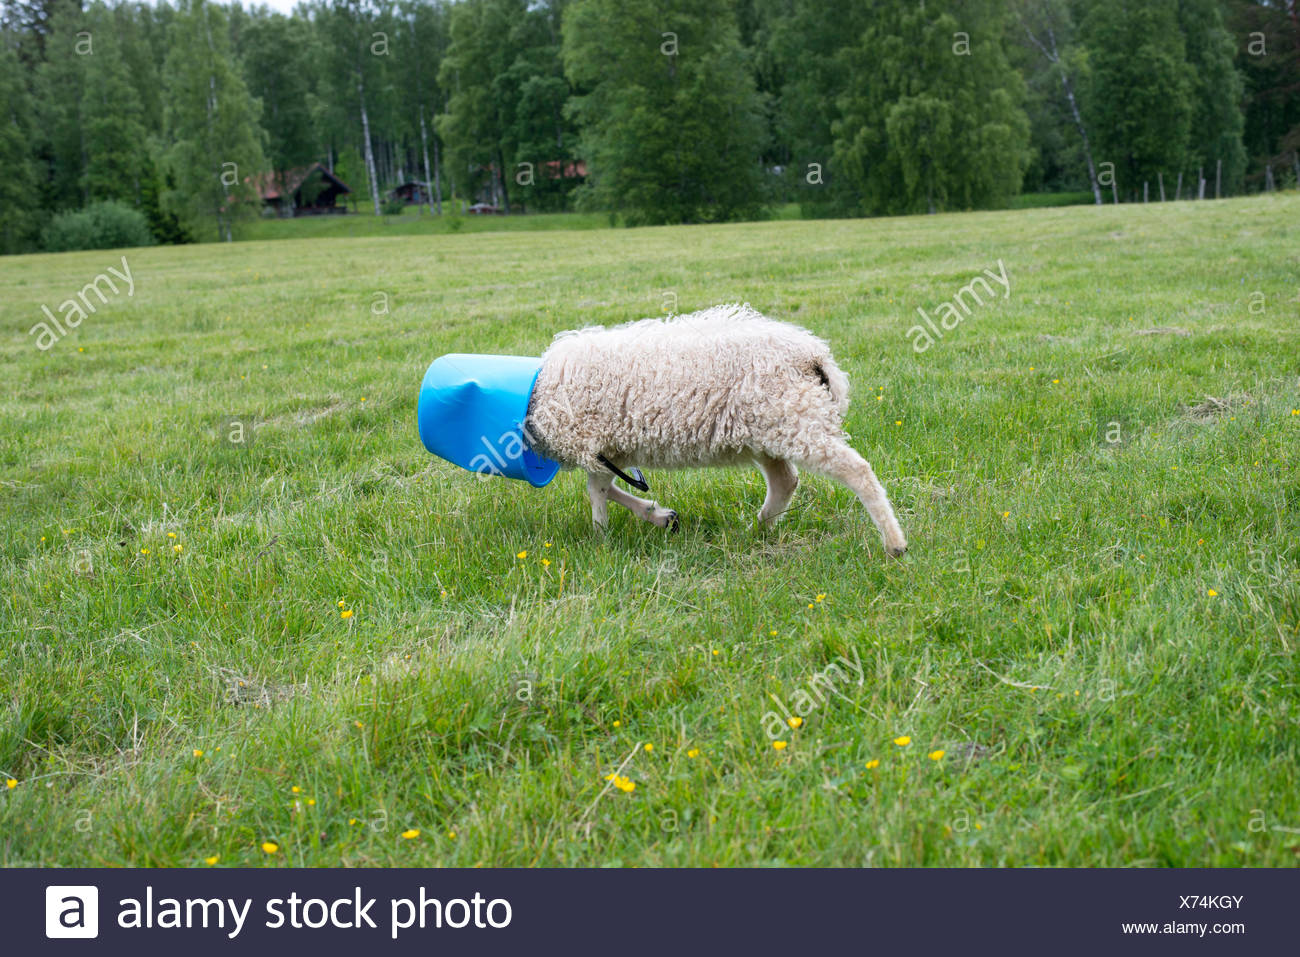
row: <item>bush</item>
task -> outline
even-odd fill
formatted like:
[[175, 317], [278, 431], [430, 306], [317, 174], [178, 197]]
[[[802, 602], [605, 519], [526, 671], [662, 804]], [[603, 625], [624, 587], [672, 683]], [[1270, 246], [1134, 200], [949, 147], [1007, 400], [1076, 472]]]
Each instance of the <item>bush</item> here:
[[406, 204], [401, 198], [389, 198], [382, 203], [381, 208], [383, 215], [388, 216], [399, 216], [404, 214]]
[[53, 252], [143, 246], [153, 245], [155, 241], [144, 214], [118, 201], [101, 201], [79, 210], [57, 214], [42, 231], [42, 243], [45, 250]]

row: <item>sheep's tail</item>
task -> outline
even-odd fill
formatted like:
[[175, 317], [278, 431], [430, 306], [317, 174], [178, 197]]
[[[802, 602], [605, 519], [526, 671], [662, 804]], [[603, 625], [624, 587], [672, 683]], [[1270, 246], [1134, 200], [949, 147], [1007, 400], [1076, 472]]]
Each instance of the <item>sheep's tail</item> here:
[[847, 412], [849, 401], [849, 384], [847, 376], [837, 365], [828, 353], [813, 359], [809, 371], [830, 393], [840, 415], [844, 416]]

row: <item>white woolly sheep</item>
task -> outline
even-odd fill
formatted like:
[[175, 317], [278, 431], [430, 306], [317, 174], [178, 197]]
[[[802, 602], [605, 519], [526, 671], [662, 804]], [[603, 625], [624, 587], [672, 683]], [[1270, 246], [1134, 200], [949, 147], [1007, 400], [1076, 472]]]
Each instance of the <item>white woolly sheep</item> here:
[[767, 318], [746, 305], [723, 305], [667, 319], [647, 319], [611, 328], [591, 327], [559, 334], [545, 353], [528, 408], [525, 432], [535, 451], [566, 466], [585, 469], [594, 523], [606, 526], [608, 500], [659, 526], [676, 529], [677, 513], [612, 485], [616, 473], [643, 488], [637, 468], [675, 468], [756, 464], [765, 477], [768, 492], [757, 517], [763, 523], [775, 522], [786, 509], [798, 483], [796, 466], [840, 481], [857, 495], [881, 534], [888, 554], [897, 557], [906, 551], [906, 541], [883, 488], [868, 462], [847, 443], [842, 421], [848, 406], [848, 380], [833, 360], [827, 343], [804, 329]]

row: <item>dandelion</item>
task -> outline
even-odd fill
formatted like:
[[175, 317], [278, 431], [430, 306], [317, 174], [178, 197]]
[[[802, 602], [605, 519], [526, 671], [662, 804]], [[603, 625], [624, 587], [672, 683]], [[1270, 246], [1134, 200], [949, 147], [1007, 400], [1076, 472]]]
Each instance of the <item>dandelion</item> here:
[[807, 607], [808, 609], [812, 609], [814, 608], [814, 604], [812, 603], [808, 603]]
[[644, 746], [644, 750], [647, 752], [653, 752], [655, 746], [651, 743], [646, 743]]
[[688, 758], [693, 759], [699, 756], [700, 752], [699, 748], [695, 748], [688, 750], [687, 755]]
[[894, 744], [900, 747], [907, 747], [911, 742], [910, 736], [903, 735], [892, 740]]
[[778, 632], [776, 629], [772, 629], [769, 633], [773, 637], [777, 636]]
[[902, 420], [895, 420], [895, 426], [899, 426], [903, 425]]
[[1061, 380], [1057, 379], [1053, 379], [1052, 382], [1054, 384], [1059, 384]]
[[784, 750], [787, 746], [788, 742], [781, 740], [776, 740], [772, 742], [772, 744], [774, 749], [779, 751], [780, 750]]
[[1218, 593], [1215, 589], [1211, 588], [1207, 590], [1207, 595], [1210, 597], [1217, 597]]
[[946, 752], [941, 749], [940, 749], [929, 752], [928, 757], [933, 761], [940, 761], [944, 757]]
[[815, 596], [815, 601], [819, 603], [824, 601], [826, 597], [826, 593], [820, 593]]
[[717, 657], [720, 653], [718, 649], [713, 649], [712, 651], [712, 655]]
[[791, 728], [797, 729], [804, 723], [802, 717], [796, 716], [792, 716], [787, 719], [787, 722]]
[[340, 617], [343, 619], [347, 619], [353, 616], [353, 610], [349, 609], [346, 609], [340, 612]]
[[143, 548], [140, 550], [140, 554], [146, 556], [150, 553], [148, 548]]
[[11, 790], [17, 787], [18, 783], [17, 779], [11, 778], [6, 778], [5, 784], [7, 789]]
[[313, 798], [309, 798], [305, 801], [308, 806], [313, 806], [316, 804], [316, 800]]
[[175, 539], [177, 536], [175, 532], [168, 532], [166, 537], [170, 538]]
[[624, 776], [615, 776], [612, 781], [617, 788], [625, 793], [630, 793], [636, 789], [636, 783], [629, 778]]
[[192, 755], [196, 758], [200, 758], [204, 756], [204, 751], [200, 749], [193, 749]]
[[295, 794], [301, 793], [301, 788], [295, 785], [291, 787], [291, 792]]
[[880, 759], [873, 759], [865, 763], [866, 769], [871, 770], [878, 768], [880, 764]]
[[550, 548], [552, 547], [552, 543], [550, 542], [545, 542], [543, 545], [544, 548]]
[[402, 832], [401, 837], [405, 839], [410, 840], [417, 838], [421, 833], [419, 829], [412, 828]]
[[544, 557], [541, 561], [542, 567], [548, 567], [551, 565], [551, 561]]
[[262, 843], [261, 848], [267, 855], [272, 855], [278, 852], [279, 846], [275, 842], [267, 841]]
[[455, 831], [450, 830], [446, 833], [448, 838], [454, 840], [457, 836]]
[[348, 822], [349, 826], [356, 826], [357, 820], [354, 816], [353, 818], [349, 818]]
[[178, 554], [183, 551], [183, 546], [179, 543], [173, 545], [173, 551]]
[[521, 560], [526, 559], [527, 555], [527, 551], [523, 550], [516, 554], [516, 558]]
[[613, 727], [617, 728], [621, 726], [621, 720], [614, 720], [613, 723]]
[[1010, 512], [1005, 510], [1002, 514], [1003, 519], [1008, 518], [1009, 518]]
[[219, 859], [219, 855], [213, 855], [204, 859], [207, 865], [212, 866], [218, 863]]

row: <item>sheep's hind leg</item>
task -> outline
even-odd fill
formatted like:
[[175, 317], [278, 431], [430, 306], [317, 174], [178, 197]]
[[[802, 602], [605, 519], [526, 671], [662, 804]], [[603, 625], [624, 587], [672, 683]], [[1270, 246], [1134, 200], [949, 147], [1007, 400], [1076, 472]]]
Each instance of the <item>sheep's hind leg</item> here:
[[766, 496], [758, 516], [759, 521], [766, 524], [772, 524], [785, 512], [798, 485], [798, 475], [795, 466], [786, 460], [773, 457], [766, 454], [760, 454], [755, 457], [756, 463], [762, 472], [766, 482]]
[[610, 484], [608, 490], [608, 499], [627, 508], [634, 514], [656, 525], [675, 531], [679, 528], [678, 514], [673, 510], [664, 508], [652, 501], [634, 496], [616, 485]]
[[897, 521], [885, 491], [868, 462], [848, 444], [837, 438], [812, 452], [799, 463], [811, 470], [840, 481], [856, 494], [865, 507], [881, 534], [888, 554], [893, 557], [900, 557], [907, 549], [906, 539]]

